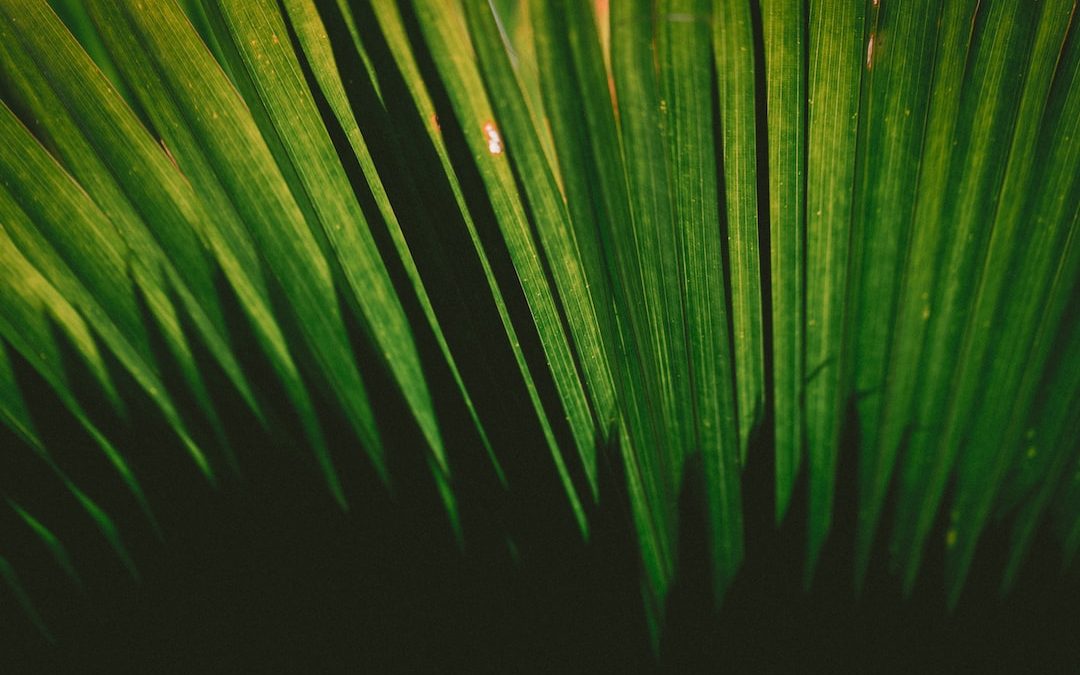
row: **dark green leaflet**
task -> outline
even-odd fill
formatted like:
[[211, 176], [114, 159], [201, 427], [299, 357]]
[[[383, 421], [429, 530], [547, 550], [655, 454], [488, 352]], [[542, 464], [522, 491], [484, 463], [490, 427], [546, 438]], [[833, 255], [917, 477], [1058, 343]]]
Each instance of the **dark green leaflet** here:
[[[859, 563], [856, 572], [857, 583], [864, 573], [873, 535], [899, 450], [907, 432], [916, 398], [920, 368], [912, 366], [919, 364], [931, 310], [928, 300], [935, 281], [937, 251], [945, 230], [938, 225], [945, 193], [945, 185], [952, 161], [952, 140], [956, 129], [961, 88], [977, 3], [970, 0], [956, 0], [943, 4], [936, 34], [934, 69], [926, 121], [922, 160], [918, 177], [910, 243], [900, 274], [900, 292], [882, 399], [880, 421], [873, 406], [874, 378], [869, 378], [870, 391], [856, 389], [859, 400], [864, 402], [859, 408], [860, 426], [876, 436], [876, 448], [872, 451], [873, 463], [868, 462], [861, 486]], [[922, 461], [923, 457], [911, 456], [903, 469]], [[860, 386], [859, 373], [873, 372], [856, 366], [856, 386]]]
[[[855, 404], [861, 432], [859, 456], [859, 498], [856, 555], [856, 586], [862, 585], [882, 505], [896, 459], [898, 417], [883, 415], [883, 407], [889, 402], [888, 413], [896, 410], [894, 399], [885, 396], [890, 349], [898, 330], [899, 302], [918, 200], [912, 199], [918, 185], [932, 92], [938, 92], [931, 79], [939, 46], [938, 18], [945, 3], [930, 1], [879, 4], [868, 18], [875, 41], [870, 67], [864, 75], [862, 125], [865, 147], [857, 181], [856, 230], [852, 248], [852, 265], [849, 292]], [[925, 46], [917, 50], [890, 47], [911, 42]]]
[[1005, 154], [990, 154], [990, 150], [1010, 140], [1016, 117], [1016, 104], [1023, 85], [1034, 24], [1032, 13], [1017, 5], [990, 5], [980, 32], [976, 33], [969, 59], [972, 65], [965, 76], [953, 146], [954, 159], [946, 179], [939, 222], [951, 223], [945, 232], [932, 264], [942, 273], [928, 291], [925, 344], [921, 360], [919, 394], [915, 407], [908, 454], [917, 461], [907, 462], [902, 478], [894, 539], [894, 555], [904, 569], [905, 589], [911, 591], [921, 558], [923, 544], [937, 510], [956, 456], [956, 444], [941, 444], [941, 433], [956, 355], [979, 279], [978, 272], [985, 257], [990, 231], [991, 204], [978, 195], [998, 190], [1006, 167]]

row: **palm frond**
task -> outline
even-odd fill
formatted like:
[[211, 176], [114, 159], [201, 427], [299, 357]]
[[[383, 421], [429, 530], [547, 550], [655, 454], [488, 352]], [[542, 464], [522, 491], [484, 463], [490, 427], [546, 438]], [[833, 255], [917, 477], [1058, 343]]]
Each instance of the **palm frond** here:
[[[20, 579], [25, 556], [43, 556], [78, 589], [92, 584], [93, 571], [80, 568], [81, 545], [21, 484], [22, 472], [40, 474], [135, 579], [140, 573], [124, 538], [143, 529], [162, 537], [153, 467], [184, 465], [217, 489], [245, 471], [241, 415], [285, 446], [302, 445], [342, 509], [353, 500], [342, 448], [356, 448], [388, 491], [395, 493], [403, 454], [421, 463], [460, 546], [468, 543], [476, 504], [531, 499], [549, 470], [567, 521], [590, 539], [601, 506], [625, 498], [636, 535], [644, 601], [658, 641], [671, 591], [685, 568], [687, 495], [706, 521], [713, 597], [719, 607], [744, 566], [746, 514], [767, 508], [778, 527], [791, 510], [806, 514], [806, 583], [812, 585], [841, 515], [851, 515], [855, 588], [865, 584], [880, 530], [889, 529], [890, 562], [910, 594], [929, 546], [943, 547], [947, 602], [958, 603], [985, 530], [995, 517], [1009, 519], [1012, 539], [1001, 587], [1010, 588], [1043, 521], [1052, 521], [1067, 562], [1080, 546], [1078, 290], [1080, 286], [1080, 59], [1075, 0], [895, 2], [645, 0], [587, 3], [574, 0], [255, 0], [0, 1], [0, 419], [10, 431], [5, 517], [37, 551], [0, 556], [0, 574], [29, 619], [50, 640], [49, 618]], [[64, 453], [27, 395], [38, 378], [111, 472], [108, 487]], [[745, 488], [747, 471], [762, 465], [772, 474], [768, 504]], [[142, 444], [132, 432], [159, 422], [171, 436]], [[614, 491], [601, 487], [612, 466], [624, 480]], [[857, 505], [836, 500], [845, 486], [858, 491]], [[508, 368], [487, 367], [487, 353], [505, 355]], [[504, 409], [527, 410], [531, 419], [503, 419]], [[505, 514], [484, 514], [501, 533]], [[942, 542], [930, 542], [943, 515]]]

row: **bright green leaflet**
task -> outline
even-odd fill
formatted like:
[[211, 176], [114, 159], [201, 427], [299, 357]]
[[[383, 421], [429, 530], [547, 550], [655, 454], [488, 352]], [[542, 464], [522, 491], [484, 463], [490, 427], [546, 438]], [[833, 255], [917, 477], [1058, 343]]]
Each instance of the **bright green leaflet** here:
[[630, 202], [630, 212], [641, 290], [630, 310], [641, 327], [637, 329], [640, 341], [649, 345], [645, 354], [652, 354], [654, 396], [659, 399], [667, 447], [657, 447], [653, 461], [666, 475], [657, 477], [668, 494], [674, 492], [682, 478], [682, 466], [694, 443], [694, 416], [689, 368], [686, 327], [682, 301], [682, 271], [672, 203], [662, 115], [667, 103], [662, 100], [656, 66], [659, 58], [653, 38], [651, 9], [648, 2], [633, 0], [611, 6], [611, 54], [621, 145], [625, 160], [626, 181]]
[[[224, 316], [214, 291], [210, 269], [194, 235], [188, 228], [158, 231], [162, 237], [159, 242], [145, 223], [155, 217], [149, 213], [143, 218], [124, 194], [122, 189], [48, 83], [16, 41], [12, 40], [0, 48], [4, 61], [13, 67], [5, 72], [11, 85], [19, 89], [18, 103], [29, 109], [37, 131], [49, 147], [54, 148], [65, 167], [108, 216], [129, 251], [125, 261], [129, 264], [140, 293], [161, 329], [168, 346], [203, 413], [211, 424], [218, 444], [226, 446], [224, 432], [180, 323], [179, 313], [171, 297], [177, 297], [211, 352], [247, 403], [260, 416], [260, 410], [227, 341]], [[181, 277], [176, 268], [185, 269], [186, 279]]]
[[[478, 59], [490, 92], [499, 92], [499, 97], [490, 97], [496, 116], [502, 125], [508, 147], [508, 154], [522, 177], [523, 192], [561, 302], [588, 392], [593, 402], [593, 414], [606, 435], [613, 421], [615, 404], [613, 386], [599, 326], [598, 314], [607, 310], [603, 304], [594, 302], [584, 275], [580, 247], [576, 242], [565, 203], [547, 163], [528, 113], [524, 98], [517, 86], [493, 16], [487, 4], [469, 0], [464, 4]], [[583, 445], [579, 440], [582, 462], [592, 490], [596, 496], [596, 447]]]
[[395, 247], [407, 272], [423, 311], [458, 387], [484, 447], [500, 480], [505, 483], [505, 477], [447, 342], [395, 213], [369, 151], [352, 114], [344, 86], [340, 79], [332, 50], [325, 37], [325, 29], [314, 7], [309, 0], [288, 0], [285, 4], [291, 25], [296, 32], [308, 64], [330, 106], [346, 134], [388, 228]]
[[686, 325], [688, 368], [694, 414], [694, 451], [702, 454], [712, 533], [713, 581], [716, 599], [721, 600], [742, 562], [743, 546], [740, 459], [733, 362], [729, 335], [718, 196], [712, 97], [712, 32], [709, 20], [711, 5], [707, 0], [667, 0], [661, 3], [659, 30], [661, 90], [666, 106], [666, 128], [675, 222], [683, 275], [682, 301]]
[[812, 0], [810, 6], [806, 211], [806, 235], [805, 341], [806, 376], [804, 398], [809, 481], [809, 519], [807, 579], [811, 579], [821, 550], [831, 526], [841, 426], [848, 396], [847, 311], [849, 251], [852, 234], [857, 163], [863, 159], [857, 148], [861, 120], [860, 89], [864, 72], [870, 65], [869, 49], [864, 43], [865, 3], [840, 3]]
[[[557, 467], [563, 466], [561, 454], [548, 414], [542, 404], [535, 382], [526, 362], [516, 331], [510, 319], [506, 305], [470, 214], [438, 128], [434, 105], [425, 87], [407, 40], [401, 18], [395, 5], [388, 0], [380, 0], [373, 4], [374, 11], [395, 58], [397, 66], [401, 70], [416, 105], [422, 117], [434, 122], [426, 126], [430, 138], [449, 181], [454, 198], [465, 224], [474, 247], [509, 343], [549, 449]], [[575, 492], [569, 492], [572, 504], [578, 503]], [[564, 485], [570, 490], [573, 486], [563, 477]], [[561, 478], [566, 473], [560, 469]], [[579, 523], [584, 522], [579, 515]]]
[[[473, 58], [472, 45], [460, 9], [456, 11], [446, 1], [418, 0], [414, 3], [424, 36], [465, 132], [465, 137], [483, 180], [535, 322], [580, 456], [592, 455], [596, 442], [597, 431], [581, 377], [577, 370], [568, 336], [560, 318], [555, 296], [545, 277], [538, 248], [534, 240], [525, 210], [517, 191], [499, 126], [494, 116]], [[587, 531], [584, 513], [560, 450], [553, 456], [582, 531]]]
[[765, 395], [763, 324], [758, 210], [757, 117], [759, 110], [755, 95], [755, 77], [764, 64], [755, 63], [751, 0], [717, 0], [713, 3], [714, 23], [713, 42], [719, 100], [719, 127], [721, 139], [728, 242], [736, 389], [741, 462], [745, 467], [750, 434], [764, 413]]
[[764, 44], [766, 93], [765, 107], [768, 127], [769, 198], [769, 216], [773, 341], [773, 372], [776, 462], [776, 518], [779, 523], [786, 513], [802, 460], [804, 425], [801, 405], [805, 372], [804, 361], [804, 279], [807, 85], [804, 73], [807, 57], [803, 28], [807, 20], [805, 3], [800, 0], [760, 0]]
[[[433, 404], [407, 320], [351, 186], [322, 121], [290, 43], [284, 21], [274, 3], [226, 3], [208, 9], [213, 25], [221, 24], [221, 43], [229, 42], [224, 51], [236, 50], [242, 63], [235, 72], [247, 74], [240, 90], [255, 89], [247, 99], [253, 110], [258, 109], [264, 138], [271, 138], [275, 157], [307, 222], [321, 242], [325, 235], [324, 256], [338, 265], [367, 328], [387, 364], [397, 380], [433, 454], [435, 479], [448, 499], [449, 468]], [[453, 523], [457, 523], [456, 507], [450, 499], [445, 503]]]
[[[162, 2], [149, 12], [117, 7], [93, 7], [93, 16], [124, 75], [158, 127], [167, 130], [166, 138], [175, 160], [221, 218], [235, 218], [229, 229], [244, 227], [274, 275], [274, 289], [286, 303], [288, 318], [300, 343], [334, 398], [339, 402], [378, 472], [386, 478], [384, 451], [340, 315], [328, 265], [244, 103], [207, 52], [201, 50], [199, 39], [177, 6]], [[337, 501], [345, 503], [336, 472], [325, 449], [316, 444], [316, 455]]]
[[536, 1], [531, 7], [543, 95], [553, 134], [569, 208], [593, 297], [608, 307], [608, 314], [599, 314], [619, 401], [620, 423], [619, 443], [627, 473], [631, 504], [646, 574], [643, 590], [653, 628], [663, 614], [663, 599], [672, 575], [672, 544], [667, 523], [672, 522], [667, 497], [671, 488], [655, 469], [668, 440], [658, 433], [664, 422], [650, 402], [660, 399], [656, 394], [652, 327], [648, 319], [634, 224], [631, 218], [625, 169], [594, 16], [587, 5], [571, 0], [554, 3]]
[[8, 234], [23, 253], [87, 319], [99, 336], [161, 410], [202, 472], [213, 481], [214, 473], [201, 449], [195, 444], [160, 378], [139, 311], [135, 294], [127, 275], [126, 254], [113, 245], [122, 241], [105, 215], [86, 199], [86, 195], [13, 117], [9, 109], [3, 106], [0, 110], [0, 141], [16, 151], [4, 157], [19, 156], [19, 164], [0, 162], [0, 179], [9, 189], [0, 192], [0, 209]]
[[[73, 117], [129, 197], [145, 213], [155, 214], [145, 221], [172, 251], [175, 260], [186, 260], [186, 280], [193, 285], [202, 271], [198, 265], [199, 255], [183, 234], [193, 228], [204, 246], [213, 252], [214, 259], [232, 286], [259, 339], [281, 379], [317, 454], [325, 445], [308, 396], [270, 307], [266, 283], [251, 240], [218, 191], [201, 190], [197, 198], [192, 182], [180, 172], [173, 158], [147, 134], [139, 120], [53, 15], [38, 3], [6, 17], [16, 34], [27, 38], [24, 45]], [[214, 293], [208, 269], [203, 293]]]

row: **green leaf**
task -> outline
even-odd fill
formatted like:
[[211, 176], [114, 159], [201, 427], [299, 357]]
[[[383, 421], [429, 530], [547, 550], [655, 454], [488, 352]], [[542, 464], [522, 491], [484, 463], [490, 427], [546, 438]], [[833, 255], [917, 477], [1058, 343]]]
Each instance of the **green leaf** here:
[[[444, 3], [433, 0], [415, 0], [418, 21], [465, 134], [465, 138], [486, 188], [495, 214], [534, 320], [580, 456], [586, 458], [595, 454], [596, 426], [565, 328], [562, 323], [556, 298], [541, 264], [541, 253], [537, 246], [507, 158], [508, 149], [474, 61], [473, 46], [464, 24], [465, 17]], [[581, 529], [587, 531], [584, 513], [561, 454], [558, 450], [553, 457]]]
[[[860, 124], [863, 152], [857, 174], [856, 229], [853, 234], [849, 288], [850, 345], [853, 352], [855, 403], [860, 432], [858, 506], [855, 560], [856, 588], [863, 584], [878, 523], [896, 461], [899, 440], [895, 434], [907, 420], [890, 413], [898, 409], [892, 388], [887, 399], [885, 378], [889, 365], [890, 349], [898, 333], [900, 291], [912, 233], [920, 173], [923, 146], [931, 101], [938, 102], [949, 90], [934, 88], [935, 55], [940, 50], [938, 21], [944, 4], [933, 0], [878, 4], [869, 19], [875, 46], [868, 48], [870, 66], [864, 74], [863, 101]], [[929, 157], [928, 168], [931, 172], [941, 155]], [[926, 45], [923, 49], [904, 49], [906, 44]], [[907, 364], [900, 377], [916, 371]]]
[[[249, 273], [262, 265], [250, 258], [257, 250], [273, 278], [273, 288], [285, 304], [287, 321], [315, 368], [313, 373], [341, 406], [378, 472], [386, 479], [384, 453], [363, 382], [355, 364], [339, 309], [330, 269], [251, 114], [177, 6], [169, 1], [140, 10], [132, 5], [91, 7], [91, 14], [120, 69], [156, 127], [162, 131], [174, 159], [204, 201], [205, 207], [230, 233], [229, 251], [235, 256], [247, 239], [247, 261], [238, 266]], [[344, 505], [340, 482], [321, 438], [313, 447], [334, 496]], [[294, 401], [299, 401], [308, 437], [317, 437], [315, 417], [296, 382], [293, 386]]]
[[28, 258], [86, 318], [97, 334], [161, 410], [202, 472], [213, 481], [214, 473], [203, 452], [191, 438], [158, 373], [129, 273], [131, 269], [126, 260], [132, 253], [121, 248], [123, 240], [107, 217], [88, 199], [86, 194], [55, 162], [18, 122], [6, 106], [0, 109], [0, 140], [20, 158], [18, 163], [0, 161], [0, 181], [8, 188], [0, 191], [0, 216], [12, 241]]
[[[643, 586], [652, 627], [664, 613], [663, 603], [674, 569], [673, 513], [671, 496], [677, 485], [663, 469], [671, 437], [662, 433], [666, 423], [674, 435], [681, 434], [671, 401], [659, 395], [657, 359], [663, 335], [657, 332], [649, 313], [656, 310], [658, 299], [645, 291], [638, 236], [640, 231], [631, 217], [627, 168], [623, 156], [595, 18], [588, 4], [566, 0], [556, 3], [535, 1], [531, 7], [543, 95], [573, 226], [601, 326], [619, 404], [619, 445], [627, 472], [631, 506], [645, 572]], [[656, 400], [667, 406], [667, 416], [655, 405]]]
[[[242, 81], [240, 92], [250, 92], [247, 99], [278, 163], [307, 223], [319, 241], [326, 241], [321, 250], [335, 271], [339, 270], [368, 332], [398, 383], [433, 453], [436, 481], [446, 484], [450, 471], [433, 403], [407, 319], [348, 178], [325, 127], [292, 47], [283, 18], [273, 2], [226, 3], [207, 9], [215, 25], [220, 25], [225, 52], [235, 49], [240, 64], [233, 70]], [[453, 521], [458, 520], [452, 501], [446, 504]]]
[[108, 79], [111, 85], [117, 89], [130, 104], [134, 100], [119, 74], [94, 25], [90, 19], [84, 0], [47, 0], [49, 4], [97, 66]]
[[981, 195], [998, 191], [1005, 171], [1007, 155], [995, 150], [1011, 139], [1026, 72], [1034, 17], [1019, 5], [993, 5], [975, 34], [963, 85], [951, 166], [944, 184], [940, 210], [932, 227], [944, 230], [944, 236], [930, 263], [941, 272], [927, 291], [926, 339], [920, 362], [919, 398], [914, 410], [914, 426], [907, 451], [916, 461], [906, 463], [897, 511], [897, 526], [894, 537], [894, 555], [904, 569], [904, 590], [911, 592], [921, 559], [923, 545], [941, 501], [956, 455], [956, 444], [941, 444], [953, 373], [967, 317], [979, 283], [979, 271], [985, 256], [991, 228], [992, 203]]
[[659, 56], [656, 52], [650, 8], [647, 3], [635, 0], [611, 6], [611, 56], [621, 144], [625, 158], [633, 241], [636, 247], [637, 273], [641, 279], [641, 290], [632, 301], [640, 305], [636, 312], [630, 308], [639, 325], [638, 341], [649, 346], [650, 363], [655, 363], [655, 396], [660, 402], [667, 447], [657, 447], [655, 461], [667, 475], [656, 477], [667, 485], [666, 490], [674, 491], [682, 477], [682, 463], [694, 442], [694, 409], [685, 402], [692, 400], [685, 319], [682, 306], [682, 275], [677, 234], [674, 221], [662, 113], [668, 104], [661, 97], [656, 66]]
[[694, 415], [693, 451], [702, 453], [712, 533], [713, 581], [716, 600], [722, 599], [741, 563], [743, 553], [740, 478], [740, 447], [737, 423], [733, 359], [728, 330], [728, 300], [726, 296], [718, 196], [718, 182], [713, 119], [711, 3], [706, 0], [666, 0], [661, 3], [659, 32], [661, 91], [667, 106], [665, 121], [673, 195], [674, 214], [683, 279], [682, 302], [686, 325], [688, 368]]
[[776, 461], [776, 521], [780, 522], [787, 510], [802, 460], [804, 427], [802, 406], [804, 377], [804, 269], [806, 197], [806, 79], [807, 47], [803, 34], [807, 20], [805, 3], [800, 0], [760, 0], [764, 49], [766, 93], [765, 107], [768, 128], [770, 266], [772, 300], [773, 372]]
[[849, 392], [847, 334], [849, 248], [852, 237], [857, 163], [863, 159], [857, 148], [861, 121], [860, 90], [864, 71], [871, 65], [864, 35], [866, 3], [840, 3], [812, 0], [810, 4], [806, 211], [805, 366], [804, 401], [809, 480], [809, 507], [807, 580], [812, 579], [818, 556], [831, 527], [841, 424]]
[[[5, 16], [4, 30], [23, 39], [23, 45], [81, 130], [133, 204], [145, 217], [145, 223], [184, 271], [186, 281], [196, 294], [194, 301], [205, 310], [217, 302], [213, 268], [199, 262], [207, 250], [233, 289], [265, 352], [281, 380], [316, 454], [325, 453], [325, 442], [315, 418], [314, 409], [270, 305], [266, 281], [253, 242], [204, 164], [204, 173], [190, 174], [208, 180], [198, 192], [187, 174], [182, 174], [171, 153], [151, 136], [108, 80], [101, 74], [60, 23], [40, 2], [31, 5], [21, 4], [18, 11]], [[146, 75], [147, 71], [134, 70], [135, 75]], [[150, 83], [161, 84], [156, 78], [147, 78]], [[179, 133], [184, 127], [172, 127]]]
[[[591, 141], [595, 134], [614, 141], [615, 128], [610, 101], [603, 89], [600, 96], [595, 95], [596, 72], [587, 69], [598, 56], [594, 22], [589, 8], [579, 3], [555, 2], [532, 2], [529, 11], [534, 26], [535, 52], [544, 114], [556, 145], [551, 152], [566, 201], [567, 219], [580, 264], [584, 290], [595, 316], [603, 355], [607, 362], [601, 374], [611, 380], [609, 388], [616, 387], [611, 370], [618, 369], [616, 329], [612, 312], [614, 299], [604, 241], [610, 236], [611, 220], [627, 218], [625, 192], [609, 197], [603, 172], [622, 175], [622, 159], [615, 147], [603, 146], [607, 154], [597, 154], [601, 144]], [[610, 438], [617, 413], [614, 390], [604, 391], [605, 401], [597, 410], [601, 430]]]
[[[1076, 195], [1080, 180], [1068, 167], [1077, 167], [1080, 154], [1069, 141], [1080, 131], [1080, 95], [1070, 94], [1080, 69], [1080, 51], [1074, 47], [1062, 60], [1062, 50], [1074, 3], [1067, 0], [1044, 3], [1035, 32], [1031, 58], [1021, 93], [1008, 161], [992, 219], [987, 252], [970, 308], [940, 443], [946, 455], [964, 449], [960, 457], [956, 498], [952, 507], [958, 521], [947, 541], [946, 570], [950, 601], [956, 602], [984, 522], [990, 511], [1004, 472], [1018, 447], [1029, 410], [1080, 267], [1080, 257], [1069, 216], [1080, 204], [1080, 199], [1063, 198], [1061, 192]], [[1030, 212], [1038, 229], [1025, 235], [1021, 230], [1026, 221], [1019, 207], [1026, 197], [1034, 197]], [[1051, 92], [1056, 69], [1060, 78]], [[1041, 125], [1045, 137], [1038, 139]]]
[[310, 0], [287, 0], [285, 6], [292, 26], [303, 49], [306, 60], [339, 123], [343, 128], [373, 195], [380, 213], [386, 223], [391, 239], [408, 275], [425, 316], [464, 400], [474, 426], [500, 480], [505, 482], [502, 470], [447, 341], [395, 212], [371, 154], [358, 126], [338, 71], [333, 52], [326, 38], [325, 27]]
[[[5, 72], [9, 85], [19, 93], [14, 97], [33, 121], [36, 132], [108, 218], [127, 248], [126, 263], [142, 297], [161, 329], [166, 342], [197, 402], [214, 429], [219, 443], [226, 445], [223, 429], [181, 325], [178, 308], [174, 306], [173, 297], [177, 297], [210, 351], [245, 400], [257, 414], [261, 414], [249, 385], [244, 377], [227, 341], [224, 315], [216, 296], [211, 270], [192, 231], [188, 227], [159, 232], [162, 238], [157, 240], [145, 221], [155, 219], [155, 214], [146, 211], [145, 219], [136, 209], [60, 99], [18, 42], [13, 39], [0, 48], [0, 56], [10, 67]], [[178, 268], [185, 270], [187, 279], [181, 277]]]
[[545, 159], [556, 181], [562, 185], [555, 156], [553, 133], [545, 109], [546, 105], [541, 90], [541, 74], [538, 62], [533, 15], [535, 10], [530, 0], [493, 0], [489, 5], [505, 50]]
[[[372, 9], [421, 118], [430, 121], [425, 128], [449, 183], [454, 199], [474, 248], [501, 323], [547, 444], [573, 505], [580, 503], [565, 471], [561, 453], [550, 419], [541, 401], [535, 381], [527, 363], [505, 301], [471, 215], [439, 129], [435, 107], [421, 75], [407, 38], [402, 18], [395, 4], [387, 0], [380, 0], [373, 4]], [[416, 187], [406, 172], [402, 177], [416, 195]], [[583, 511], [575, 510], [580, 525], [583, 521]]]
[[39, 451], [43, 450], [43, 445], [27, 408], [15, 376], [7, 351], [4, 340], [0, 339], [0, 418], [7, 427], [13, 431], [24, 441], [33, 448]]
[[10, 499], [8, 499], [8, 504], [48, 549], [53, 558], [65, 574], [78, 586], [82, 587], [82, 582], [76, 571], [70, 556], [66, 548], [56, 535], [31, 514]]
[[[613, 385], [597, 314], [607, 311], [608, 299], [591, 295], [583, 270], [581, 245], [576, 241], [564, 200], [547, 163], [523, 96], [518, 88], [493, 15], [486, 3], [466, 0], [465, 5], [470, 32], [497, 119], [503, 127], [508, 155], [521, 178], [522, 189], [564, 313], [587, 391], [593, 403], [593, 416], [606, 436], [614, 420], [615, 408]], [[594, 495], [598, 492], [596, 480], [596, 443], [579, 436], [578, 444], [581, 460]]]
[[44, 622], [19, 579], [15, 570], [5, 557], [0, 556], [0, 575], [27, 616], [44, 638], [50, 643], [55, 644], [56, 640]]
[[[909, 247], [900, 270], [900, 292], [897, 301], [879, 422], [870, 412], [873, 408], [864, 403], [859, 410], [861, 428], [876, 436], [873, 462], [864, 460], [868, 472], [862, 482], [859, 533], [859, 555], [862, 563], [857, 562], [856, 581], [863, 576], [877, 522], [901, 445], [907, 438], [917, 396], [923, 346], [931, 311], [930, 297], [938, 269], [936, 258], [941, 239], [947, 232], [940, 220], [949, 172], [953, 162], [953, 140], [957, 127], [961, 91], [978, 2], [974, 0], [954, 0], [942, 4], [940, 18], [937, 22], [933, 69], [920, 166], [918, 170]], [[873, 395], [875, 384], [872, 366], [864, 366], [865, 358], [859, 357], [855, 382], [860, 399]], [[925, 455], [909, 454], [900, 471], [901, 476], [929, 458]], [[863, 259], [863, 269], [868, 269], [877, 258], [889, 258], [888, 250], [878, 257], [869, 247]], [[878, 285], [865, 273], [860, 283], [867, 296]], [[867, 331], [863, 328], [856, 337], [857, 345], [873, 341], [859, 336]], [[904, 549], [894, 543], [891, 550], [898, 552]], [[860, 300], [859, 317], [866, 311]], [[881, 300], [867, 297], [867, 304]], [[903, 198], [911, 200], [909, 192]]]
[[[157, 525], [141, 487], [122, 456], [98, 430], [75, 397], [64, 366], [62, 349], [55, 328], [62, 332], [100, 384], [105, 395], [111, 398], [116, 397], [95, 340], [82, 317], [16, 248], [5, 227], [0, 227], [0, 284], [6, 291], [0, 295], [0, 334], [51, 386], [61, 401], [98, 444], [155, 529]], [[0, 216], [7, 222], [9, 195], [0, 188]], [[27, 427], [30, 421], [28, 416], [20, 426]]]
[[735, 376], [740, 444], [740, 461], [745, 467], [750, 434], [763, 415], [765, 402], [764, 345], [758, 211], [757, 120], [759, 105], [755, 98], [756, 75], [764, 65], [755, 63], [755, 49], [750, 0], [717, 0], [713, 3], [714, 23], [713, 42], [719, 102], [719, 133], [722, 145], [722, 164], [727, 227]]
[[[776, 523], [789, 511], [806, 450], [808, 501], [806, 580], [809, 584], [836, 517], [840, 438], [859, 438], [854, 578], [862, 587], [884, 505], [896, 495], [890, 559], [911, 592], [932, 526], [945, 516], [945, 598], [955, 606], [990, 517], [1013, 519], [1003, 590], [1012, 585], [1047, 512], [1063, 542], [1066, 564], [1080, 547], [1078, 292], [1080, 281], [1080, 57], [1074, 0], [855, 2], [820, 0], [374, 0], [119, 0], [0, 0], [0, 339], [0, 422], [14, 429], [15, 451], [46, 463], [136, 580], [139, 573], [117, 526], [132, 514], [104, 512], [94, 485], [76, 487], [37, 433], [44, 421], [21, 387], [44, 384], [85, 431], [157, 531], [148, 500], [108, 428], [140, 425], [148, 401], [211, 481], [233, 425], [211, 384], [231, 386], [277, 442], [295, 418], [336, 500], [346, 501], [320, 422], [344, 417], [383, 480], [391, 482], [372, 395], [388, 394], [424, 438], [421, 451], [460, 543], [464, 540], [453, 488], [476, 478], [449, 460], [483, 446], [503, 487], [506, 481], [477, 409], [524, 385], [570, 509], [585, 537], [596, 499], [625, 499], [637, 538], [648, 630], [658, 651], [670, 591], [684, 568], [681, 510], [700, 507], [706, 516], [715, 600], [731, 585], [743, 558], [741, 474], [757, 424], [770, 419]], [[74, 580], [81, 574], [46, 520], [21, 505], [11, 508]], [[620, 462], [626, 494], [599, 495], [604, 458]], [[485, 366], [486, 350], [509, 346], [522, 380]], [[31, 618], [47, 631], [10, 564], [0, 557], [0, 571]], [[528, 446], [531, 420], [508, 420], [499, 437]], [[375, 368], [393, 392], [367, 391], [368, 368]], [[269, 373], [281, 380], [284, 402], [260, 388]], [[266, 358], [243, 354], [249, 329]], [[857, 433], [841, 435], [852, 403]], [[700, 504], [682, 498], [701, 481]]]

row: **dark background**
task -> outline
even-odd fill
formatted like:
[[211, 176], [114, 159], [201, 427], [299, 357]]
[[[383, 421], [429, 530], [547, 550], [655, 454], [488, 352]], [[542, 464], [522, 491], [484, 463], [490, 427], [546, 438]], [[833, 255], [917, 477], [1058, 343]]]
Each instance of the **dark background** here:
[[[142, 576], [133, 582], [89, 522], [15, 438], [4, 436], [4, 491], [46, 523], [68, 546], [85, 587], [81, 591], [62, 574], [39, 542], [5, 512], [3, 553], [14, 565], [56, 639], [51, 647], [27, 620], [5, 586], [0, 596], [3, 672], [210, 672], [235, 670], [413, 672], [662, 672], [910, 669], [1073, 670], [1080, 664], [1080, 585], [1076, 571], [1062, 577], [1058, 542], [1042, 531], [1013, 593], [1002, 601], [996, 594], [1008, 541], [1008, 521], [995, 523], [986, 536], [959, 607], [952, 615], [944, 607], [941, 522], [933, 533], [915, 597], [903, 600], [879, 550], [863, 597], [852, 593], [853, 465], [851, 437], [845, 444], [834, 530], [810, 592], [803, 591], [805, 486], [801, 486], [783, 528], [773, 526], [769, 438], [757, 439], [744, 477], [747, 559], [720, 613], [710, 607], [700, 495], [689, 479], [681, 503], [681, 565], [656, 658], [641, 601], [636, 546], [618, 462], [601, 461], [601, 501], [591, 507], [592, 536], [587, 544], [579, 535], [521, 392], [503, 388], [501, 422], [489, 426], [513, 490], [500, 488], [464, 424], [449, 429], [466, 542], [462, 551], [456, 544], [422, 458], [421, 443], [395, 395], [384, 395], [379, 406], [395, 479], [393, 496], [380, 485], [341, 420], [326, 415], [351, 506], [346, 514], [330, 499], [318, 471], [300, 446], [280, 442], [288, 431], [265, 435], [237, 402], [221, 397], [245, 478], [225, 478], [216, 491], [196, 472], [148, 405], [131, 413], [138, 424], [116, 424], [122, 447], [140, 476], [165, 535], [156, 539], [94, 448], [22, 361], [17, 370], [39, 425], [61, 463], [85, 479], [80, 483], [114, 513]], [[375, 392], [393, 392], [383, 373], [367, 371]]]

